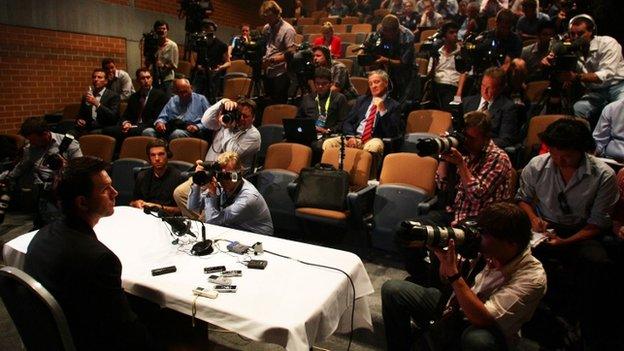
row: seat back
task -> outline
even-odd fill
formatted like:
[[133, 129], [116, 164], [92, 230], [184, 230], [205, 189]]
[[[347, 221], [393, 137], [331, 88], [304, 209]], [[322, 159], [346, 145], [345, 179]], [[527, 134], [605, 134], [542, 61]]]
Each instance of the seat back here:
[[195, 165], [195, 163], [185, 162], [187, 161], [175, 160], [169, 160], [168, 162], [168, 166], [170, 166], [176, 169], [181, 172], [189, 172]]
[[350, 25], [348, 24], [352, 25], [360, 23], [360, 21], [359, 17], [350, 16], [346, 16], [342, 18], [341, 23], [343, 24]]
[[[404, 184], [422, 189], [427, 195], [432, 196], [435, 194], [435, 176], [438, 163], [433, 157], [421, 157], [413, 153], [395, 153], [385, 156], [379, 180], [380, 185], [389, 183], [398, 184]], [[419, 170], [416, 172], [413, 170]]]
[[550, 81], [546, 80], [541, 81], [535, 81], [527, 83], [526, 90], [526, 96], [528, 100], [532, 103], [537, 103], [541, 100], [543, 95], [546, 90], [550, 85]]
[[410, 112], [408, 116], [405, 133], [431, 133], [439, 135], [442, 133], [449, 131], [452, 125], [452, 115], [448, 112], [437, 110], [418, 110]]
[[156, 138], [148, 136], [134, 136], [125, 138], [122, 144], [121, 149], [119, 154], [119, 158], [135, 158], [144, 160], [149, 161], [146, 151], [147, 144], [151, 141], [155, 140]]
[[209, 146], [208, 142], [202, 139], [196, 138], [178, 138], [171, 140], [169, 147], [173, 155], [172, 154], [171, 160], [176, 160], [188, 162], [194, 164], [196, 160], [204, 160], [206, 154]]
[[89, 135], [84, 135], [79, 138], [80, 147], [83, 155], [88, 156], [93, 156], [98, 157], [107, 162], [111, 162], [113, 155], [116, 141], [113, 137], [105, 135], [95, 134], [87, 134]]
[[[357, 189], [362, 188], [367, 185], [368, 180], [372, 163], [372, 155], [366, 151], [354, 148], [347, 148], [345, 150], [344, 169], [349, 175], [349, 183], [352, 188]], [[339, 158], [340, 148], [330, 148], [323, 151], [321, 163], [330, 164], [339, 169]]]
[[542, 132], [552, 123], [562, 118], [573, 117], [565, 115], [542, 115], [531, 118], [528, 125], [527, 136], [524, 143], [524, 160], [528, 160], [532, 153], [539, 148], [540, 142], [538, 134]]
[[176, 72], [185, 76], [185, 78], [190, 79], [191, 75], [192, 66], [191, 62], [184, 60], [179, 60], [178, 65]]
[[[352, 74], [353, 70], [353, 67], [354, 63], [352, 59], [348, 59], [346, 58], [344, 59], [336, 59], [336, 61], [338, 61], [344, 64], [346, 67], [349, 74]], [[343, 55], [344, 57], [344, 52]]]
[[113, 186], [117, 191], [119, 193], [116, 199], [116, 205], [128, 205], [132, 199], [135, 183], [135, 179], [134, 168], [139, 167], [145, 167], [149, 165], [149, 163], [143, 159], [133, 158], [121, 158], [114, 161], [112, 165], [111, 175]]
[[271, 144], [267, 149], [264, 166], [264, 170], [279, 169], [287, 170], [298, 174], [302, 168], [310, 166], [312, 154], [312, 151], [310, 147], [301, 144], [291, 143], [280, 143]]
[[70, 104], [66, 105], [63, 109], [62, 116], [62, 120], [74, 120], [78, 115], [80, 108], [80, 103], [76, 103], [74, 104]]
[[[340, 34], [336, 34], [341, 38], [342, 42], [347, 43], [357, 43], [357, 34], [355, 33], [338, 33]], [[342, 56], [345, 56], [344, 52]]]
[[309, 17], [302, 17], [298, 19], [297, 20], [297, 25], [303, 26], [304, 25], [310, 25], [317, 24], [317, 18]]
[[267, 152], [269, 146], [276, 143], [282, 142], [284, 138], [284, 126], [280, 123], [279, 125], [275, 124], [270, 124], [262, 125], [258, 128], [261, 138], [261, 145], [259, 150], [257, 154], [257, 159], [260, 163], [264, 162], [265, 156]]
[[355, 24], [351, 26], [351, 33], [370, 33], [372, 30], [372, 25], [368, 23], [363, 23], [359, 24]]
[[252, 73], [252, 67], [248, 65], [245, 61], [246, 60], [232, 60], [231, 63], [230, 67], [227, 68], [226, 73], [226, 74], [231, 73], [241, 73], [247, 76], [247, 77], [251, 77]]
[[237, 77], [224, 80], [223, 94], [223, 98], [226, 98], [234, 100], [242, 96], [249, 97], [251, 86], [252, 81], [250, 78]]
[[47, 289], [26, 273], [14, 267], [0, 267], [0, 296], [9, 314], [19, 333], [24, 346], [29, 350], [75, 350], [75, 348], [65, 315], [59, 304]]
[[262, 121], [261, 125], [273, 124], [282, 125], [282, 119], [287, 118], [291, 119], [296, 117], [297, 113], [297, 107], [292, 105], [284, 104], [273, 104], [265, 107], [262, 117]]
[[316, 33], [320, 33], [321, 31], [322, 25], [318, 24], [313, 24], [315, 25], [304, 25], [300, 26], [301, 30], [301, 34], [307, 34]]
[[418, 72], [419, 76], [423, 77], [427, 75], [428, 65], [428, 60], [423, 58], [416, 58], [415, 60], [418, 66]]
[[[330, 22], [333, 25], [338, 25], [339, 21], [339, 18], [337, 17], [322, 17], [318, 19], [318, 23], [322, 25], [323, 24], [326, 22]], [[335, 30], [334, 28], [334, 32], [339, 32]]]
[[368, 79], [363, 77], [359, 77], [353, 76], [349, 78], [351, 82], [354, 87], [359, 95], [365, 95], [368, 91], [369, 90]]

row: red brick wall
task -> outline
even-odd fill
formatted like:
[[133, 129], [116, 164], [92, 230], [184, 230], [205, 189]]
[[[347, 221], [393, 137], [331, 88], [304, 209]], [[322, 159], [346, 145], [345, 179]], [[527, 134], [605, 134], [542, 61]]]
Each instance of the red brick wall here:
[[92, 35], [88, 35], [3, 25], [0, 24], [0, 33], [4, 33], [0, 38], [0, 101], [0, 133], [16, 133], [24, 118], [52, 112], [62, 109], [66, 104], [77, 103], [90, 84], [91, 71], [100, 66], [100, 60], [104, 57], [113, 57], [121, 68], [126, 67], [126, 39]]

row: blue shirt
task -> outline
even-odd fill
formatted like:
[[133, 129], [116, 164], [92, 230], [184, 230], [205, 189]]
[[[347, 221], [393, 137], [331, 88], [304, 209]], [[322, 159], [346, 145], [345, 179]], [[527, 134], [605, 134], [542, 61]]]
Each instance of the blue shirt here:
[[205, 129], [204, 125], [201, 123], [201, 119], [204, 113], [208, 108], [210, 106], [207, 100], [203, 95], [192, 93], [191, 102], [186, 105], [181, 104], [179, 96], [176, 95], [171, 97], [168, 102], [160, 113], [154, 124], [155, 125], [159, 123], [166, 123], [177, 118], [182, 120], [190, 124], [194, 124], [201, 130]]
[[624, 100], [619, 100], [609, 104], [604, 108], [593, 132], [593, 136], [596, 142], [596, 155], [619, 159], [624, 159]]
[[231, 204], [225, 207], [220, 205], [227, 201], [225, 194], [218, 196], [209, 196], [207, 192], [201, 192], [200, 186], [193, 183], [188, 200], [188, 209], [192, 211], [199, 211], [202, 206], [204, 207], [205, 222], [211, 224], [219, 225], [260, 234], [269, 235], [273, 235], [273, 224], [268, 207], [263, 197], [253, 185], [243, 178], [243, 184], [240, 190], [235, 196]]

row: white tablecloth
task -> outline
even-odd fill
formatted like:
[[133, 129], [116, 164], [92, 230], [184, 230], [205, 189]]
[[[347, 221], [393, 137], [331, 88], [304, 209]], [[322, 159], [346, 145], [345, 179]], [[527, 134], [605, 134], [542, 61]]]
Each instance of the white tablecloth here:
[[[220, 293], [216, 299], [198, 298], [196, 317], [254, 340], [278, 344], [289, 350], [307, 350], [317, 342], [322, 341], [335, 332], [349, 333], [351, 325], [352, 288], [346, 276], [338, 271], [312, 266], [266, 253], [254, 258], [268, 260], [266, 270], [247, 269], [241, 262], [247, 257], [226, 252], [226, 242], [221, 241], [217, 245], [222, 251], [203, 257], [192, 256], [188, 253], [195, 239], [188, 236], [181, 239], [189, 245], [174, 245], [167, 225], [160, 220], [131, 207], [116, 207], [114, 215], [100, 220], [94, 229], [99, 239], [119, 257], [123, 265], [122, 282], [126, 291], [182, 313], [190, 315], [194, 296], [191, 290], [197, 286], [212, 287], [202, 269], [207, 266], [225, 265], [227, 269], [243, 269], [243, 276], [232, 280], [239, 287], [236, 293]], [[356, 303], [353, 328], [373, 328], [367, 298], [374, 291], [369, 277], [359, 257], [348, 252], [240, 231], [206, 224], [206, 235], [208, 239], [236, 240], [247, 245], [262, 241], [264, 249], [300, 260], [338, 268], [349, 274], [355, 286]], [[5, 244], [3, 251], [4, 261], [11, 266], [22, 267], [27, 247], [35, 233], [31, 231]], [[171, 265], [177, 266], [177, 272], [154, 277], [150, 274], [152, 269]], [[193, 221], [193, 232], [201, 233], [201, 224]]]

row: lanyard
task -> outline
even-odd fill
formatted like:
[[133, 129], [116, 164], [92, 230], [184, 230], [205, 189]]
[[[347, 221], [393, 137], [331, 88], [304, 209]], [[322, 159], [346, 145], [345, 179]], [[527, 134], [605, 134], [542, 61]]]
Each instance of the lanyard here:
[[[328, 95], [328, 98], [326, 99], [325, 106], [325, 116], [327, 116], [330, 103], [331, 99], [331, 91]], [[317, 95], [315, 99], [317, 104], [318, 112], [319, 115], [322, 115], [321, 110], [318, 94]]]

